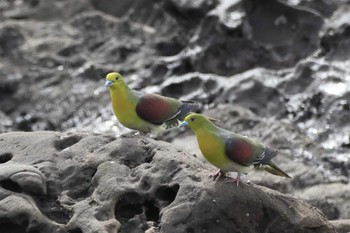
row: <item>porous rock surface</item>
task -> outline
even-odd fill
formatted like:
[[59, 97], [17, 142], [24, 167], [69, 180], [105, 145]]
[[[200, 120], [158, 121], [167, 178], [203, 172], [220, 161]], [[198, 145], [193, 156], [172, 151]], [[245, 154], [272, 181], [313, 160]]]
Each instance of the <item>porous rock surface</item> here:
[[222, 180], [214, 181], [207, 176], [213, 171], [213, 167], [199, 160], [193, 156], [165, 142], [155, 141], [146, 137], [136, 136], [115, 137], [108, 135], [81, 133], [33, 132], [33, 133], [15, 132], [0, 134], [0, 232], [86, 232], [186, 232], [190, 233], [205, 232], [337, 232], [319, 210], [302, 201], [261, 186], [253, 184], [242, 184], [238, 186], [226, 183]]

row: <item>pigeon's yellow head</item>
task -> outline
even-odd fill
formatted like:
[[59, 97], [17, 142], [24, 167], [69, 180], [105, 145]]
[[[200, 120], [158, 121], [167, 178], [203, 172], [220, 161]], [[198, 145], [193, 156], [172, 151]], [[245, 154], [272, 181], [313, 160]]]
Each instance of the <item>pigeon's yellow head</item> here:
[[105, 86], [108, 87], [112, 88], [117, 86], [122, 85], [124, 86], [125, 85], [124, 81], [122, 77], [119, 73], [115, 72], [111, 72], [106, 75], [106, 79]]
[[210, 119], [203, 115], [202, 114], [192, 113], [185, 117], [184, 121], [178, 126], [187, 126], [191, 128], [191, 129], [195, 131], [202, 127], [205, 127], [206, 125], [210, 125], [212, 124]]

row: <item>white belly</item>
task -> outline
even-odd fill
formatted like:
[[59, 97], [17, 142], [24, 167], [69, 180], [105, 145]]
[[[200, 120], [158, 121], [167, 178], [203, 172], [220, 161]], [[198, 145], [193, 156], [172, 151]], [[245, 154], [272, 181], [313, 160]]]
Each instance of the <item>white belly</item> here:
[[252, 166], [243, 166], [239, 164], [232, 162], [220, 168], [224, 172], [234, 172], [243, 173], [247, 174], [248, 173], [252, 170], [253, 170], [254, 167]]

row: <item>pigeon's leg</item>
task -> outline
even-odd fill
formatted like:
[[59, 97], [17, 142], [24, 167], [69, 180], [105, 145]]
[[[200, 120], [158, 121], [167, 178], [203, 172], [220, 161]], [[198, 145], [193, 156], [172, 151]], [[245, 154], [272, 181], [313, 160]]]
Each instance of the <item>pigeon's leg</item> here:
[[218, 170], [214, 173], [209, 176], [209, 177], [215, 179], [213, 180], [220, 178], [221, 176], [225, 176], [225, 173], [220, 169]]
[[239, 173], [238, 173], [236, 177], [236, 178], [231, 177], [227, 177], [225, 180], [225, 183], [236, 183], [237, 187], [241, 181], [241, 175], [243, 174]]

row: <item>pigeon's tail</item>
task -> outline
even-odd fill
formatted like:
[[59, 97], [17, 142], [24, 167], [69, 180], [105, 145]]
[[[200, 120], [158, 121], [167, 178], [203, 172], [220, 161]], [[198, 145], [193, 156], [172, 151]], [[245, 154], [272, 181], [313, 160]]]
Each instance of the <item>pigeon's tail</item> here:
[[281, 169], [274, 163], [271, 161], [270, 160], [267, 164], [263, 165], [263, 169], [268, 172], [275, 175], [284, 177], [291, 178], [290, 176]]
[[177, 119], [182, 120], [188, 115], [191, 113], [195, 113], [200, 110], [200, 105], [197, 103], [193, 101], [182, 101], [182, 103], [183, 103], [179, 109], [179, 113], [177, 117], [176, 117]]
[[200, 105], [197, 103], [193, 101], [182, 101], [181, 100], [182, 104], [179, 108], [175, 115], [165, 120], [165, 122], [167, 122], [172, 121], [176, 119], [178, 120], [182, 120], [188, 115], [191, 113], [197, 112], [200, 108]]

